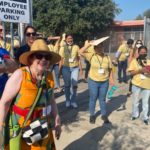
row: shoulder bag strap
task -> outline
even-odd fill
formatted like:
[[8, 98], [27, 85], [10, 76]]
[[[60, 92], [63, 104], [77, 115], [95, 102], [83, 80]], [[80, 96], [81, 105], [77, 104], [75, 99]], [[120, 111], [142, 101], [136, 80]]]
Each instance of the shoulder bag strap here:
[[43, 75], [40, 88], [38, 89], [38, 93], [37, 94], [34, 102], [25, 120], [22, 126], [22, 129], [24, 127], [32, 114], [35, 107], [41, 95], [43, 88], [46, 84], [46, 77], [47, 76]]

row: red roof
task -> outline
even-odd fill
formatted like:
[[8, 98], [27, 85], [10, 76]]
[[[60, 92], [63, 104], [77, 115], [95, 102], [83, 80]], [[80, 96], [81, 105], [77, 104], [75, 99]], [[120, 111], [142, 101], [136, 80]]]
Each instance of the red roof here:
[[114, 21], [114, 25], [113, 26], [125, 27], [130, 26], [144, 26], [144, 20], [132, 20], [128, 21]]

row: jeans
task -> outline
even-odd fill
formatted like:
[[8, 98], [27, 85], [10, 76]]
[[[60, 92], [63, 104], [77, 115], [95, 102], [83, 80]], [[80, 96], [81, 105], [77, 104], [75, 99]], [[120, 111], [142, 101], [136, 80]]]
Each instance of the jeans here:
[[148, 111], [149, 104], [150, 90], [138, 87], [132, 84], [132, 117], [137, 117], [135, 118], [139, 117], [139, 101], [141, 97], [142, 101], [142, 112], [143, 110], [142, 114], [143, 114], [142, 118], [143, 120], [147, 120], [148, 118], [148, 113], [149, 109]]
[[56, 88], [60, 88], [59, 74], [59, 65], [58, 64], [54, 64], [52, 68], [53, 71], [54, 69], [55, 82]]
[[2, 95], [3, 91], [5, 87], [5, 85], [8, 79], [8, 75], [4, 73], [3, 75], [0, 75], [0, 98]]
[[[118, 80], [121, 81], [123, 80], [125, 83], [127, 81], [127, 77], [126, 73], [127, 67], [127, 60], [123, 61], [119, 61], [118, 64]], [[122, 71], [123, 73], [123, 79], [122, 76]]]
[[85, 69], [85, 79], [87, 79], [90, 68], [90, 64], [86, 59], [85, 61], [86, 66]]
[[95, 107], [97, 99], [97, 98], [99, 99], [99, 103], [101, 111], [101, 115], [104, 116], [106, 115], [106, 96], [109, 86], [109, 80], [107, 80], [103, 82], [98, 82], [93, 80], [89, 78], [88, 82], [90, 97], [89, 104], [89, 108], [90, 114], [91, 116], [95, 115]]
[[78, 79], [79, 71], [79, 67], [71, 67], [73, 68], [64, 66], [62, 68], [62, 74], [64, 82], [65, 92], [66, 101], [70, 101], [71, 103], [76, 102], [77, 88]]

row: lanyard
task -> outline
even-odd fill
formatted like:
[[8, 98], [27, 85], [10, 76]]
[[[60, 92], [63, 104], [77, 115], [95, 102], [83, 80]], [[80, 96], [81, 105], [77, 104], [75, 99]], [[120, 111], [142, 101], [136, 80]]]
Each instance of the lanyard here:
[[103, 62], [103, 58], [106, 56], [102, 57], [102, 60], [101, 63], [97, 55], [96, 56], [98, 61], [100, 65], [100, 69], [101, 67]]
[[69, 59], [70, 57], [71, 59], [72, 51], [73, 46], [72, 45], [70, 50], [69, 51], [69, 47], [68, 45], [66, 51], [69, 55]]

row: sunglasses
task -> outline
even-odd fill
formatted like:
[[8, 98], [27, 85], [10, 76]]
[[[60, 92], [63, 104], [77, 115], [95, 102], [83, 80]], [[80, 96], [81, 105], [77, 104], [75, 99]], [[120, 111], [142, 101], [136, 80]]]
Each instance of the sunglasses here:
[[45, 54], [38, 53], [34, 54], [34, 56], [35, 58], [40, 60], [44, 58], [46, 60], [50, 60], [51, 59], [51, 55], [49, 54]]
[[2, 30], [4, 29], [0, 29], [0, 32], [4, 31]]
[[32, 35], [32, 36], [36, 36], [36, 32], [28, 33], [30, 32], [26, 33], [26, 36], [29, 37]]

